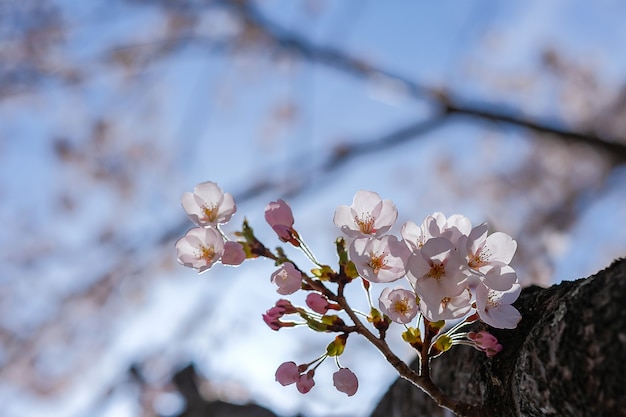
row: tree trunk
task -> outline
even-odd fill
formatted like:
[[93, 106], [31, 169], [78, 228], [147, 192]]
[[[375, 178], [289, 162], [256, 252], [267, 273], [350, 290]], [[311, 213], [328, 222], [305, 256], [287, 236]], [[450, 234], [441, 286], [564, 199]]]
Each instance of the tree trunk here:
[[[588, 278], [559, 284], [545, 289], [535, 287], [525, 288], [515, 305], [524, 317], [515, 330], [489, 329], [505, 348], [492, 358], [468, 346], [456, 346], [432, 362], [433, 379], [451, 397], [473, 403], [484, 402], [490, 416], [506, 417], [511, 416], [626, 416], [626, 258], [614, 262], [610, 267]], [[403, 379], [394, 383], [373, 412], [372, 417], [448, 416], [453, 414], [440, 408], [420, 390]]]

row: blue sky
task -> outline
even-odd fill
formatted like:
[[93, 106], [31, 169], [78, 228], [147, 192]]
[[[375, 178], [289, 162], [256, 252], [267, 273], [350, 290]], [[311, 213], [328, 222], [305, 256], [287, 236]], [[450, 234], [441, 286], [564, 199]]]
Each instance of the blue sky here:
[[[541, 149], [520, 129], [456, 120], [393, 148], [360, 156], [327, 173], [318, 168], [338, 144], [365, 143], [413, 121], [428, 118], [432, 110], [389, 79], [362, 80], [325, 65], [308, 63], [263, 47], [224, 52], [217, 44], [189, 44], [144, 67], [109, 65], [111, 47], [128, 42], [153, 42], [165, 35], [168, 22], [156, 6], [123, 2], [58, 2], [68, 23], [65, 42], [46, 64], [59, 72], [72, 63], [89, 75], [77, 86], [49, 78], [38, 87], [0, 100], [0, 212], [8, 224], [0, 239], [3, 248], [0, 296], [0, 327], [12, 337], [0, 350], [0, 400], [11, 417], [51, 414], [62, 417], [138, 415], [139, 403], [125, 372], [131, 363], [141, 362], [156, 385], [166, 380], [173, 367], [194, 360], [206, 377], [236, 398], [249, 398], [288, 416], [300, 412], [309, 416], [366, 415], [396, 376], [388, 365], [362, 341], [351, 340], [343, 363], [355, 370], [362, 384], [358, 394], [348, 399], [331, 387], [332, 363], [320, 366], [315, 389], [305, 397], [274, 382], [274, 370], [283, 360], [307, 361], [323, 351], [329, 338], [299, 329], [275, 333], [264, 326], [259, 316], [277, 300], [269, 279], [273, 266], [259, 260], [238, 268], [218, 267], [201, 276], [176, 264], [173, 243], [188, 227], [179, 197], [199, 182], [211, 180], [237, 196], [259, 181], [272, 181], [279, 185], [237, 205], [240, 211], [225, 229], [233, 233], [245, 216], [269, 246], [278, 244], [263, 219], [264, 204], [282, 196], [290, 201], [297, 227], [320, 259], [333, 263], [332, 242], [339, 233], [331, 221], [336, 205], [349, 204], [358, 188], [372, 190], [395, 202], [401, 214], [394, 233], [406, 219], [418, 222], [434, 211], [465, 214], [476, 224], [485, 220], [514, 237], [537, 262], [537, 268], [517, 264], [522, 282], [549, 284], [590, 275], [626, 252], [626, 173], [623, 168], [609, 171], [602, 159], [584, 149], [570, 149], [557, 142]], [[425, 86], [447, 86], [467, 100], [492, 104], [582, 129], [584, 116], [608, 105], [622, 84], [626, 61], [620, 56], [626, 33], [620, 19], [624, 6], [615, 1], [433, 2], [316, 1], [312, 2], [270, 0], [257, 4], [267, 17], [321, 45], [336, 47]], [[587, 187], [580, 218], [569, 228], [546, 227], [540, 235], [524, 235], [535, 213], [557, 204], [565, 191], [582, 184]], [[194, 30], [218, 40], [229, 40], [238, 30], [237, 21], [225, 10], [211, 7]], [[579, 77], [559, 78], [545, 69], [539, 57], [546, 48], [555, 49], [579, 71]], [[544, 176], [520, 180], [515, 168], [533, 166]], [[161, 408], [181, 406], [174, 394], [160, 393]], [[585, 71], [596, 74], [600, 81], [590, 95]], [[311, 181], [303, 193], [285, 197], [290, 188]], [[58, 158], [58, 143], [69, 146], [69, 156]], [[398, 342], [399, 353], [408, 359], [411, 352]], [[94, 130], [93, 120], [102, 120], [101, 131]], [[322, 7], [318, 13], [306, 12], [316, 5]]]

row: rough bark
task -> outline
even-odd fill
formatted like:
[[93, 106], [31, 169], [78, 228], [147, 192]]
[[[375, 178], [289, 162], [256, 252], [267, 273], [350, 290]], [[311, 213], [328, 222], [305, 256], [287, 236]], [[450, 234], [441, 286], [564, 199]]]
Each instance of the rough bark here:
[[[531, 287], [524, 290], [515, 305], [522, 314], [523, 319], [515, 330], [489, 329], [504, 346], [504, 350], [491, 359], [469, 346], [457, 346], [432, 362], [433, 378], [443, 390], [454, 398], [474, 403], [484, 402], [490, 416], [626, 416], [626, 258], [614, 262], [610, 267], [588, 278], [566, 282], [547, 288]], [[371, 417], [447, 416], [452, 414], [440, 408], [420, 390], [403, 380], [397, 380], [383, 397]]]

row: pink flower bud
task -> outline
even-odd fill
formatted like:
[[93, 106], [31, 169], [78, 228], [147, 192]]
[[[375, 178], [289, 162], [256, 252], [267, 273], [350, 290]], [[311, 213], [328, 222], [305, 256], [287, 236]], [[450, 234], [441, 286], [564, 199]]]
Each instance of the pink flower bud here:
[[337, 390], [346, 394], [350, 396], [354, 395], [358, 389], [358, 380], [355, 374], [347, 368], [342, 368], [333, 374], [333, 383]]
[[282, 317], [285, 313], [285, 312], [284, 308], [275, 306], [266, 311], [265, 315], [273, 319], [278, 319]]
[[282, 364], [278, 367], [275, 374], [275, 378], [280, 384], [284, 386], [292, 384], [298, 381], [300, 377], [300, 373], [297, 366], [294, 362], [290, 361]]
[[[282, 327], [281, 322], [277, 319], [280, 317], [276, 317], [266, 313], [262, 315], [263, 319], [263, 320], [272, 330], [277, 331]], [[269, 309], [268, 312], [269, 314]]]
[[497, 338], [489, 333], [485, 331], [481, 331], [477, 333], [475, 332], [469, 332], [467, 337], [474, 342], [474, 346], [476, 349], [484, 351], [488, 357], [493, 357], [498, 353], [503, 350], [503, 346], [499, 344]]
[[280, 199], [276, 201], [268, 204], [265, 209], [265, 218], [268, 223], [277, 234], [280, 240], [291, 243], [295, 246], [299, 246], [300, 244], [297, 239], [298, 235], [293, 227], [294, 221], [293, 215], [290, 207], [284, 200]]
[[222, 264], [227, 265], [236, 266], [241, 264], [246, 259], [246, 255], [244, 250], [241, 244], [237, 242], [231, 241], [227, 241], [224, 245], [224, 251], [221, 260]]
[[292, 304], [289, 300], [284, 299], [280, 299], [276, 302], [275, 307], [283, 308], [284, 312], [283, 314], [290, 314], [297, 313], [298, 311]]
[[315, 384], [313, 379], [314, 375], [314, 370], [310, 370], [305, 374], [300, 375], [296, 383], [297, 388], [300, 393], [305, 394], [309, 392]]
[[318, 293], [312, 292], [307, 295], [306, 300], [306, 305], [310, 308], [315, 312], [323, 315], [330, 309], [330, 305], [326, 298], [322, 295]]

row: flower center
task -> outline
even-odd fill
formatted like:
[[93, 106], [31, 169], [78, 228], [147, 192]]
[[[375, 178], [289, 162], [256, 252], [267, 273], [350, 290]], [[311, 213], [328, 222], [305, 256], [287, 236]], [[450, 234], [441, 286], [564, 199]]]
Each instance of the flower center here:
[[361, 217], [355, 216], [355, 221], [359, 228], [362, 233], [367, 234], [373, 234], [375, 231], [374, 227], [374, 223], [375, 219], [368, 213], [364, 213]]
[[488, 250], [487, 250], [483, 249], [479, 250], [478, 253], [472, 255], [469, 260], [468, 265], [470, 268], [477, 269], [487, 264], [491, 255]]
[[215, 252], [213, 248], [214, 247], [209, 247], [202, 245], [200, 245], [198, 249], [200, 250], [199, 258], [204, 260], [208, 262], [211, 262], [215, 256]]
[[431, 263], [431, 268], [427, 275], [438, 280], [445, 275], [445, 267], [443, 263]]
[[495, 294], [489, 292], [487, 298], [487, 300], [485, 306], [485, 311], [486, 311], [492, 308], [496, 308], [500, 306], [500, 304], [497, 299], [493, 299], [495, 298]]
[[218, 209], [217, 205], [214, 204], [209, 206], [205, 205], [202, 206], [202, 212], [204, 213], [205, 217], [208, 222], [213, 222], [216, 220], [218, 213]]
[[450, 297], [445, 297], [441, 299], [441, 304], [444, 309], [447, 308], [448, 304], [450, 303], [451, 299]]
[[368, 266], [372, 268], [373, 272], [376, 274], [382, 269], [386, 266], [385, 254], [384, 253], [380, 255], [376, 254], [372, 254], [368, 263]]
[[396, 300], [393, 305], [393, 310], [398, 313], [402, 315], [405, 315], [409, 310], [408, 300], [404, 299]]

